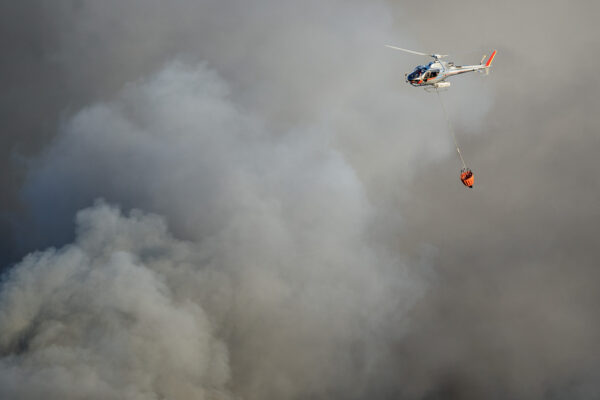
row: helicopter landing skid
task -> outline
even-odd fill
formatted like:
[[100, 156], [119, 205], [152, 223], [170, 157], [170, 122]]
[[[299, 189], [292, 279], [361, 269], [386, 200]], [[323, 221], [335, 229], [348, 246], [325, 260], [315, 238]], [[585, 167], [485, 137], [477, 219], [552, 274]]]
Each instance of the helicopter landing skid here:
[[444, 92], [449, 90], [449, 88], [447, 87], [437, 87], [432, 86], [428, 87], [425, 87], [424, 90], [429, 93], [438, 92]]

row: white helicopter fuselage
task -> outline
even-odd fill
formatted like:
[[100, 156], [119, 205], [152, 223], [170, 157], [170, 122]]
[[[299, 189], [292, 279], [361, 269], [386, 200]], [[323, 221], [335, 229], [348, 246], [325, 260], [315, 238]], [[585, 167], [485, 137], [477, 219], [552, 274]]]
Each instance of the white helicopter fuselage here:
[[496, 54], [496, 50], [494, 50], [484, 65], [485, 54], [479, 65], [456, 66], [453, 62], [444, 62], [439, 59], [447, 55], [433, 54], [429, 54], [401, 48], [394, 46], [386, 45], [386, 47], [418, 55], [433, 57], [435, 60], [426, 65], [418, 65], [410, 74], [405, 74], [407, 82], [413, 86], [422, 87], [444, 88], [450, 86], [450, 82], [445, 82], [449, 77], [469, 72], [479, 71], [487, 73]]
[[417, 66], [410, 74], [406, 74], [406, 81], [414, 86], [432, 86], [436, 88], [449, 87], [451, 82], [446, 82], [446, 79], [453, 76], [469, 72], [480, 71], [486, 71], [489, 69], [489, 65], [480, 64], [478, 65], [456, 66], [451, 62], [447, 62], [436, 60], [424, 66]]

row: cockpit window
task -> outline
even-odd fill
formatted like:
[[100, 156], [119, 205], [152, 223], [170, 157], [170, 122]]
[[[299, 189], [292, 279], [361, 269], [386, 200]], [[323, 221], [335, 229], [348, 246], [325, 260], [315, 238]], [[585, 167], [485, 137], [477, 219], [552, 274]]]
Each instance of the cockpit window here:
[[426, 72], [427, 70], [428, 69], [424, 66], [420, 65], [414, 69], [412, 73], [409, 74], [407, 78], [410, 80], [416, 80], [420, 78], [422, 74]]

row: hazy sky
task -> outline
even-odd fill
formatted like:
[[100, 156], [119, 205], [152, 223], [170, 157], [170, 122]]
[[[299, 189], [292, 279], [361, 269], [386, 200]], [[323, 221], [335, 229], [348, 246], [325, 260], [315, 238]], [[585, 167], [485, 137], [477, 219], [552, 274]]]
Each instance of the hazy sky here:
[[[0, 252], [5, 277], [0, 292], [0, 397], [76, 399], [364, 399], [596, 398], [600, 392], [598, 253], [600, 214], [598, 91], [599, 5], [593, 1], [419, 2], [389, 1], [116, 1], [11, 2], [0, 6], [1, 157]], [[404, 84], [404, 73], [428, 59], [384, 48], [385, 44], [447, 54], [458, 64], [475, 63], [495, 48], [499, 51], [489, 75], [469, 74], [454, 78], [450, 90], [442, 93], [468, 165], [475, 173], [475, 189], [467, 190], [458, 179], [460, 166], [436, 95]]]

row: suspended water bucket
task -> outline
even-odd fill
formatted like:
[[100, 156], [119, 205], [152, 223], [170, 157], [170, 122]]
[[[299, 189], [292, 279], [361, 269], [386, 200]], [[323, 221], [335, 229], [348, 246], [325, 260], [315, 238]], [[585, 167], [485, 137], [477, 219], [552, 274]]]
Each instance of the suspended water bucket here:
[[460, 179], [462, 183], [466, 186], [470, 188], [472, 188], [474, 184], [474, 175], [472, 171], [468, 168], [463, 168], [461, 171]]

